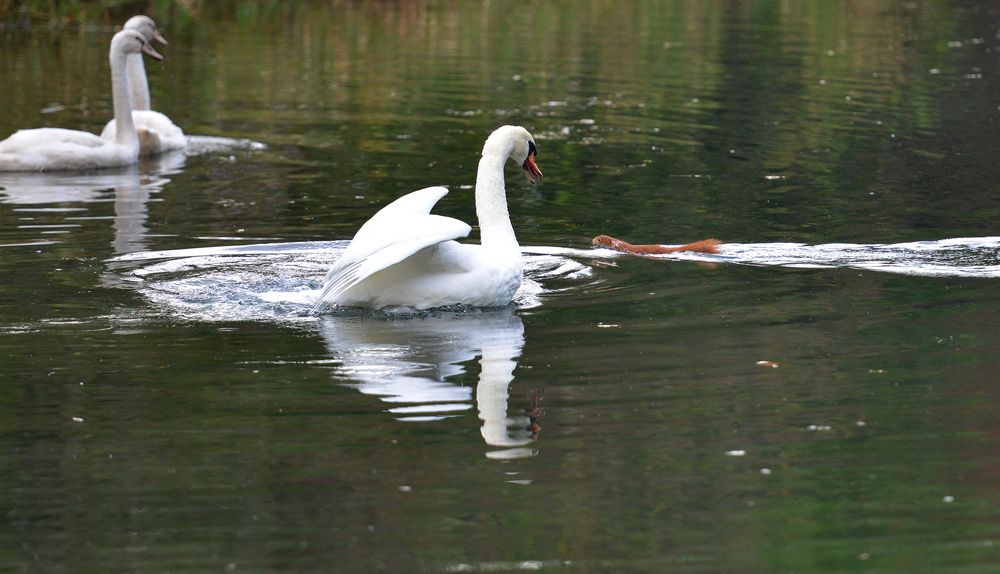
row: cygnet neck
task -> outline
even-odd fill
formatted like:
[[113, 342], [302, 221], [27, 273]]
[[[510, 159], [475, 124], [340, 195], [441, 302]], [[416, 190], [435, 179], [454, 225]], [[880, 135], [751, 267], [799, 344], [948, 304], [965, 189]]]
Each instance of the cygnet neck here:
[[127, 59], [127, 67], [129, 91], [130, 105], [132, 111], [136, 111], [151, 110], [151, 104], [147, 77], [144, 64], [143, 55], [141, 54], [130, 54]]
[[490, 248], [519, 248], [509, 216], [505, 190], [504, 167], [507, 157], [494, 154], [484, 154], [480, 160], [477, 174], [475, 200], [482, 246]]
[[117, 43], [113, 43], [109, 56], [111, 71], [114, 114], [116, 125], [116, 131], [115, 142], [121, 145], [138, 147], [138, 140], [133, 121], [129, 99], [127, 61], [128, 54], [119, 49]]

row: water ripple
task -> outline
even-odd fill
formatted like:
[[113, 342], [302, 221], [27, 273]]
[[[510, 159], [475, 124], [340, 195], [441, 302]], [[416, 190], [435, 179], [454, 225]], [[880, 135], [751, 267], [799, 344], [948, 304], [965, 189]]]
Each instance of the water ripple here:
[[[797, 243], [726, 243], [720, 246], [720, 254], [681, 253], [647, 256], [652, 258], [724, 263], [757, 266], [774, 266], [817, 269], [832, 268], [851, 268], [916, 276], [937, 277], [1000, 278], [1000, 237], [971, 237], [889, 244], [865, 244], [835, 243], [812, 245]], [[602, 249], [597, 251], [605, 256], [618, 257], [623, 254]]]
[[[345, 241], [220, 246], [180, 250], [130, 253], [110, 259], [104, 285], [136, 289], [159, 310], [180, 318], [199, 321], [257, 320], [291, 322], [312, 322], [311, 308], [319, 292], [324, 274], [347, 245]], [[888, 244], [867, 244], [733, 243], [721, 245], [721, 254], [678, 253], [648, 257], [655, 259], [814, 269], [844, 268], [932, 277], [1000, 278], [1000, 236]], [[600, 292], [607, 281], [594, 272], [599, 260], [629, 257], [621, 253], [605, 249], [579, 249], [539, 246], [524, 247], [525, 279], [513, 305], [524, 310], [542, 305], [545, 298], [586, 288]]]

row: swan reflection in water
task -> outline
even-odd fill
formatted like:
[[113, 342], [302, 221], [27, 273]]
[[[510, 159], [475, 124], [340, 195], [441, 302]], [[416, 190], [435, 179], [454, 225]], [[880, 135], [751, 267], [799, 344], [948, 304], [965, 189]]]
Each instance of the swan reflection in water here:
[[[185, 153], [171, 152], [150, 158], [142, 158], [138, 164], [120, 168], [88, 172], [0, 172], [0, 203], [18, 205], [14, 209], [23, 213], [66, 213], [66, 222], [76, 222], [90, 218], [84, 214], [88, 211], [87, 204], [108, 202], [108, 191], [114, 191], [113, 247], [116, 254], [146, 250], [148, 206], [152, 193], [160, 191], [170, 182], [169, 175], [181, 172], [185, 163]], [[65, 224], [46, 225], [40, 224], [39, 229], [65, 227]], [[59, 203], [61, 207], [41, 207]]]
[[396, 319], [329, 315], [320, 318], [319, 329], [331, 354], [342, 362], [337, 375], [355, 382], [354, 386], [363, 393], [373, 395], [394, 406], [387, 410], [405, 421], [440, 420], [471, 408], [473, 389], [448, 381], [466, 371], [463, 364], [478, 357], [481, 368], [475, 391], [475, 404], [481, 422], [481, 433], [487, 445], [505, 448], [485, 453], [488, 458], [509, 459], [536, 455], [538, 450], [526, 447], [536, 439], [539, 428], [535, 419], [541, 410], [536, 407], [524, 414], [508, 416], [508, 389], [524, 345], [524, 326], [511, 307], [501, 309], [476, 312], [443, 312]]

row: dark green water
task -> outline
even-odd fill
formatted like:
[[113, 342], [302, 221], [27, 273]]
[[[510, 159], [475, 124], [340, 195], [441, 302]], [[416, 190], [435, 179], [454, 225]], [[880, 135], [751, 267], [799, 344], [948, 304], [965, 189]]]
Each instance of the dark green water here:
[[[113, 25], [147, 7], [169, 40], [163, 64], [148, 64], [153, 104], [191, 134], [248, 138], [268, 148], [209, 150], [104, 174], [0, 176], [0, 570], [14, 572], [392, 572], [437, 571], [713, 572], [994, 572], [1000, 569], [1000, 337], [1000, 228], [1000, 12], [991, 2], [409, 2], [405, 3], [153, 2], [106, 12], [84, 6], [84, 26], [51, 27], [0, 2], [0, 135], [43, 125], [98, 131], [112, 115], [106, 52]], [[483, 139], [504, 122], [524, 125], [536, 136], [544, 181], [534, 188], [508, 172], [509, 205], [521, 244], [555, 248], [555, 256], [529, 255], [528, 289], [512, 310], [404, 319], [359, 315], [310, 317], [287, 295], [315, 289], [338, 246], [303, 242], [346, 240], [378, 207], [409, 191], [439, 183], [453, 189], [436, 212], [474, 222], [471, 187]], [[679, 243], [711, 236], [748, 246], [744, 262], [630, 259], [580, 251], [600, 232], [642, 243]], [[764, 244], [890, 244], [926, 241], [927, 258], [887, 272], [870, 267], [879, 256], [856, 246], [782, 251], [824, 268], [787, 268]], [[233, 246], [279, 243], [240, 254]], [[983, 249], [961, 238], [993, 237]]]

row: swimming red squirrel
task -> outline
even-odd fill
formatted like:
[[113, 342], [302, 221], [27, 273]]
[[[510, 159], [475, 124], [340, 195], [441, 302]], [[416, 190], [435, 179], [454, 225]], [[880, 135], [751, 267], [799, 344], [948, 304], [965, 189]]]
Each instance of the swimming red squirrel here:
[[722, 242], [716, 239], [707, 239], [674, 247], [669, 247], [655, 244], [639, 245], [634, 245], [622, 240], [605, 235], [600, 235], [592, 239], [593, 246], [603, 247], [627, 253], [639, 255], [672, 253], [679, 252], [695, 252], [713, 254], [719, 253], [718, 247]]

